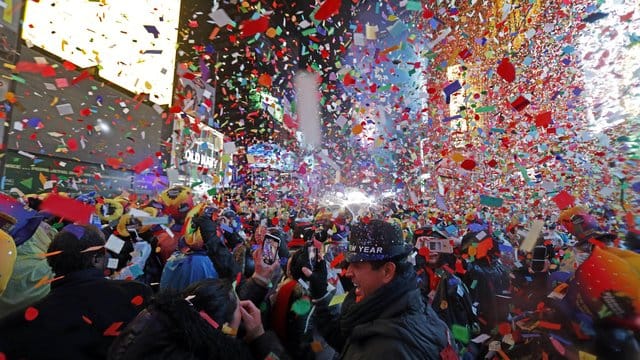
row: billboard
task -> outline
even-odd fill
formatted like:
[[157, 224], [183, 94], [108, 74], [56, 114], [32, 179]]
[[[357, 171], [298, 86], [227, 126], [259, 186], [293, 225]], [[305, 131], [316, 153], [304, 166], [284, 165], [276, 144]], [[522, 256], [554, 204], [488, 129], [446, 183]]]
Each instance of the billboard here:
[[[0, 189], [8, 191], [14, 188], [26, 194], [33, 193], [49, 192], [54, 187], [62, 192], [77, 193], [87, 193], [96, 190], [100, 195], [111, 196], [119, 194], [123, 191], [132, 191], [133, 187], [134, 173], [129, 171], [117, 170], [104, 166], [88, 164], [70, 160], [41, 155], [37, 156], [23, 151], [7, 150], [6, 155], [5, 174]], [[136, 193], [142, 193], [135, 188]]]
[[129, 168], [149, 157], [157, 157], [158, 153], [163, 150], [161, 139], [163, 124], [162, 109], [158, 106], [153, 107], [136, 98], [132, 98], [113, 88], [93, 79], [83, 71], [67, 69], [62, 63], [34, 50], [23, 46], [17, 68], [49, 69], [51, 73], [46, 76], [37, 72], [22, 71], [15, 74], [17, 78], [15, 89], [17, 101], [11, 113], [11, 127], [6, 129], [9, 133], [7, 146], [11, 149], [99, 164], [120, 163], [121, 167]]
[[97, 67], [99, 76], [108, 81], [135, 94], [144, 93], [149, 95], [149, 100], [160, 105], [170, 104], [172, 95], [181, 0], [120, 0], [100, 1], [74, 0], [58, 1], [54, 0], [26, 1], [22, 35], [28, 46], [33, 45], [83, 68]]

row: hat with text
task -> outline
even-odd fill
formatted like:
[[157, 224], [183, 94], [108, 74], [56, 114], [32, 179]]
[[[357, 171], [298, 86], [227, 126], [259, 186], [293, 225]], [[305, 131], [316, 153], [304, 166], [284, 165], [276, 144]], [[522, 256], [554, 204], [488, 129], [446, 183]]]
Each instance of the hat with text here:
[[361, 262], [391, 260], [400, 259], [409, 255], [412, 249], [412, 247], [404, 241], [402, 231], [397, 225], [380, 220], [371, 220], [366, 223], [362, 222], [357, 224], [352, 227], [349, 239], [348, 250], [345, 255], [346, 262]]

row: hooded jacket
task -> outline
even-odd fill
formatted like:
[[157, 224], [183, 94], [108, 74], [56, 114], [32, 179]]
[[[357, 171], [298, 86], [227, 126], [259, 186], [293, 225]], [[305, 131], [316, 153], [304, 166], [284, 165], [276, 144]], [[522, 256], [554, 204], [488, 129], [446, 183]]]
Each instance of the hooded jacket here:
[[162, 293], [156, 298], [151, 306], [140, 313], [120, 335], [113, 343], [110, 349], [108, 359], [113, 360], [140, 359], [178, 359], [183, 360], [194, 359], [262, 359], [272, 352], [282, 359], [286, 357], [281, 346], [273, 334], [268, 332], [252, 342], [249, 347], [238, 339], [230, 337], [215, 329], [208, 323], [183, 299], [171, 293]]
[[145, 284], [134, 281], [106, 280], [100, 270], [93, 268], [73, 272], [52, 283], [50, 294], [27, 309], [15, 312], [0, 320], [0, 352], [4, 353], [8, 359], [104, 359], [108, 348], [119, 331], [143, 309], [151, 295], [151, 289]]
[[415, 274], [408, 272], [399, 276], [390, 283], [384, 286], [370, 296], [357, 303], [355, 301], [355, 292], [350, 292], [342, 306], [338, 330], [329, 326], [336, 323], [326, 318], [329, 314], [326, 303], [318, 304], [318, 316], [317, 320], [320, 330], [334, 348], [341, 349], [340, 359], [354, 360], [361, 359], [440, 359], [440, 354], [449, 344], [448, 330], [446, 325], [429, 306], [425, 305], [420, 292], [416, 286]]

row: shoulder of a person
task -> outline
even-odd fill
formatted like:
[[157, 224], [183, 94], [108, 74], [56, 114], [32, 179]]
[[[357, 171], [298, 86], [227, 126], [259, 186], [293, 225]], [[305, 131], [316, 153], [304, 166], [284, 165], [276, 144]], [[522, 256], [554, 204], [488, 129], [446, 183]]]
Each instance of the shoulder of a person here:
[[146, 284], [139, 281], [133, 280], [108, 280], [107, 283], [111, 286], [126, 290], [126, 291], [135, 293], [137, 295], [143, 296], [148, 295], [152, 295], [152, 290], [150, 286]]

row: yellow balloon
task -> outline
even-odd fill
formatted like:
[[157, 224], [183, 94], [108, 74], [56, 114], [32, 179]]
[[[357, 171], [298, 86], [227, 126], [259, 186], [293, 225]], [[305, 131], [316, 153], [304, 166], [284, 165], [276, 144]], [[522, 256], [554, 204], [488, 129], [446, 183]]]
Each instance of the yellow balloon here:
[[3, 293], [12, 274], [14, 265], [16, 260], [17, 252], [16, 248], [15, 243], [12, 237], [4, 231], [0, 230], [0, 295]]

